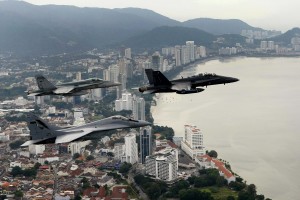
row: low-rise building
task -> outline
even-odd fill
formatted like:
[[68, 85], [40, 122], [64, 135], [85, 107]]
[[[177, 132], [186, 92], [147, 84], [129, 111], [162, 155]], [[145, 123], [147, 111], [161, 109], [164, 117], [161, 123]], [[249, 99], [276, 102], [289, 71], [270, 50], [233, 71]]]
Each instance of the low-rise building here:
[[200, 166], [207, 169], [208, 168], [213, 168], [218, 169], [220, 175], [225, 177], [224, 178], [227, 180], [228, 184], [231, 182], [236, 180], [235, 176], [226, 168], [224, 163], [221, 161], [217, 159], [213, 158], [208, 155], [207, 155], [196, 156], [195, 160]]

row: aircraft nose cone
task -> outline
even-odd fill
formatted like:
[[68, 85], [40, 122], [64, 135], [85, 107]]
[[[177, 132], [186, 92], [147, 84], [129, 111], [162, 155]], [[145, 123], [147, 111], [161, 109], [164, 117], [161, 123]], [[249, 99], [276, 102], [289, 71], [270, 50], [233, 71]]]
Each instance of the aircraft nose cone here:
[[231, 83], [239, 81], [239, 79], [231, 77], [228, 77], [227, 82], [227, 83]]
[[240, 80], [236, 78], [232, 78], [232, 82], [236, 82]]
[[140, 125], [143, 126], [147, 126], [152, 125], [152, 123], [142, 120], [139, 120]]

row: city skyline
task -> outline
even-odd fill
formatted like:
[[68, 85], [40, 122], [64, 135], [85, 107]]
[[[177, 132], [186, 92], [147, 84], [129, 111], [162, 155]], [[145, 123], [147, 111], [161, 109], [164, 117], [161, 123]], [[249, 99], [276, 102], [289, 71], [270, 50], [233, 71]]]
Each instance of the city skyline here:
[[126, 1], [118, 0], [107, 1], [97, 0], [81, 1], [59, 0], [26, 0], [26, 2], [37, 5], [45, 5], [49, 4], [64, 5], [71, 5], [79, 7], [88, 7], [111, 8], [109, 9], [118, 8], [123, 8], [132, 7], [148, 9], [168, 17], [182, 22], [188, 20], [198, 18], [230, 19], [239, 19], [247, 23], [252, 26], [270, 30], [275, 30], [286, 31], [300, 25], [300, 18], [297, 10], [300, 6], [300, 2], [295, 0], [281, 1], [276, 1], [276, 2], [269, 0], [261, 1], [239, 0], [228, 0], [226, 3], [219, 0], [213, 0], [208, 2], [204, 2], [199, 0], [191, 0], [187, 5], [186, 1], [178, 0], [175, 3], [171, 0], [160, 1], [154, 0], [150, 2], [141, 0], [130, 0]]

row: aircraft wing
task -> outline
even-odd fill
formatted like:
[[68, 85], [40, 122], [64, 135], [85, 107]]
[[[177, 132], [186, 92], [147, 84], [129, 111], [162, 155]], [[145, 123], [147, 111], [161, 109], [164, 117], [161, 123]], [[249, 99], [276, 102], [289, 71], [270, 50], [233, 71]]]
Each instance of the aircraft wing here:
[[43, 93], [41, 92], [37, 92], [35, 93], [31, 93], [26, 96], [37, 96]]
[[71, 142], [84, 136], [87, 135], [93, 131], [93, 129], [87, 128], [85, 129], [79, 130], [76, 132], [72, 132], [68, 134], [61, 135], [56, 137], [55, 143], [64, 143]]
[[53, 93], [58, 94], [66, 94], [71, 92], [75, 87], [73, 86], [63, 86], [65, 87], [60, 87], [54, 90], [53, 89]]
[[[98, 127], [88, 128], [79, 127], [75, 128], [70, 128], [70, 133], [68, 133], [68, 130], [64, 131], [65, 130], [61, 130], [68, 134], [61, 135], [56, 137], [56, 139], [55, 143], [64, 143], [71, 142], [75, 140], [85, 136], [93, 132], [97, 132], [109, 130], [116, 129], [127, 128], [127, 126], [125, 125], [107, 124], [106, 125], [102, 125]], [[84, 124], [83, 126], [85, 126]]]

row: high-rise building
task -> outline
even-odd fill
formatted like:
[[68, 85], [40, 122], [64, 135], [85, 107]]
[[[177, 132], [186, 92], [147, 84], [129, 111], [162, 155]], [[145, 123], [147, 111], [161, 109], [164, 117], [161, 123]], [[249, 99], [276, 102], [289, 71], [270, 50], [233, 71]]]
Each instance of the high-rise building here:
[[41, 144], [42, 145], [29, 145], [29, 150], [30, 154], [36, 155], [40, 154], [44, 154], [43, 153], [45, 150], [45, 145]]
[[133, 102], [133, 97], [131, 93], [125, 92], [126, 93], [122, 93], [122, 97], [119, 99], [115, 101], [115, 109], [116, 111], [127, 110], [132, 110]]
[[196, 156], [200, 155], [204, 155], [205, 151], [205, 149], [203, 145], [203, 135], [201, 131], [195, 126], [189, 125], [185, 125], [185, 135], [184, 139], [181, 143], [181, 147], [184, 152], [188, 154], [191, 158], [195, 159]]
[[268, 42], [266, 41], [261, 41], [260, 48], [263, 49], [267, 49], [268, 47]]
[[125, 136], [125, 160], [128, 164], [129, 163], [133, 164], [138, 162], [138, 147], [136, 141], [136, 135], [133, 131]]
[[161, 57], [159, 53], [160, 52], [155, 52], [152, 56], [151, 62], [152, 66], [152, 69], [155, 70], [159, 70], [161, 65]]
[[124, 155], [125, 151], [125, 147], [124, 143], [115, 143], [114, 146], [114, 159], [117, 160], [122, 160], [122, 158]]
[[87, 145], [90, 144], [91, 141], [89, 140], [85, 141], [77, 142], [73, 142], [69, 143], [68, 148], [68, 152], [70, 152], [72, 156], [76, 153], [80, 153], [79, 154], [83, 153], [84, 150]]
[[268, 49], [271, 50], [275, 50], [275, 45], [274, 41], [268, 41]]
[[134, 96], [133, 101], [132, 112], [133, 110], [133, 118], [136, 120], [145, 120], [145, 100], [142, 98], [141, 98]]
[[200, 46], [198, 47], [197, 48], [197, 54], [199, 55], [199, 59], [201, 57], [203, 57], [201, 58], [206, 57], [206, 50], [205, 46]]
[[76, 81], [78, 81], [82, 80], [81, 77], [81, 72], [77, 72], [76, 75]]
[[175, 45], [175, 64], [176, 66], [180, 66], [182, 64], [181, 55], [181, 48], [178, 44], [176, 47]]
[[93, 89], [91, 90], [92, 100], [97, 101], [101, 100], [103, 97], [103, 92], [104, 88], [95, 88], [97, 89]]
[[125, 58], [132, 59], [131, 54], [131, 48], [126, 48], [125, 51]]
[[182, 45], [184, 46], [181, 46], [181, 64], [185, 65], [183, 64], [188, 64], [190, 61], [190, 59], [187, 46], [186, 45]]
[[141, 163], [145, 163], [146, 156], [150, 156], [152, 153], [152, 133], [151, 135], [152, 130], [151, 126], [147, 126], [147, 127], [140, 128], [140, 159]]
[[186, 41], [187, 52], [189, 60], [189, 62], [191, 62], [195, 60], [195, 46], [194, 41]]
[[171, 149], [171, 150], [163, 154], [163, 153], [158, 154], [149, 156], [147, 156], [145, 160], [146, 166], [146, 174], [153, 176], [157, 179], [170, 182], [175, 180], [177, 179], [178, 159], [177, 157], [178, 155], [175, 149]]
[[46, 97], [42, 96], [35, 96], [35, 101], [37, 105], [44, 105], [44, 98]]
[[109, 70], [110, 77], [110, 81], [114, 82], [118, 82], [119, 80], [119, 78], [120, 70], [118, 65], [111, 65], [108, 70]]

